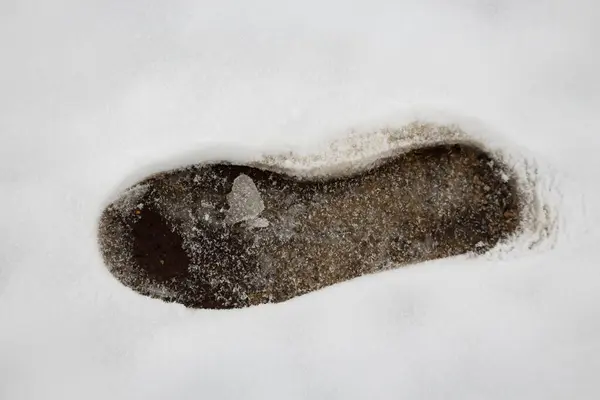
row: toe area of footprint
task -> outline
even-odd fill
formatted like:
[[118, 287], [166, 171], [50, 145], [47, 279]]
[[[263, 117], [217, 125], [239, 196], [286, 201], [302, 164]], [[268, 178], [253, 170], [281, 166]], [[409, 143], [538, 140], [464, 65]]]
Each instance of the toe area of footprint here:
[[131, 187], [103, 211], [99, 227], [100, 248], [108, 268], [119, 281], [141, 294], [196, 308], [224, 309], [279, 302], [366, 274], [414, 263], [472, 252], [483, 253], [516, 232], [520, 225], [521, 207], [515, 180], [502, 164], [478, 148], [464, 145], [439, 145], [416, 150], [383, 160], [375, 167], [349, 176], [300, 178], [249, 166], [222, 164], [197, 165], [156, 174]]

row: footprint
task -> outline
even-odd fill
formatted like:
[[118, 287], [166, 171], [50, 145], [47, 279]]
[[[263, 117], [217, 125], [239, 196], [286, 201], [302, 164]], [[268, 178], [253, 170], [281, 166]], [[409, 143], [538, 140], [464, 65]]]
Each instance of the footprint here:
[[197, 165], [154, 175], [133, 186], [104, 210], [99, 227], [99, 241], [104, 260], [114, 276], [127, 286], [142, 294], [196, 308], [224, 309], [279, 302], [366, 274], [404, 265], [471, 252], [483, 253], [519, 229], [522, 210], [516, 184], [509, 170], [477, 147], [456, 144], [425, 147], [384, 160], [376, 167], [351, 176], [302, 179], [271, 171], [248, 166], [223, 164]]

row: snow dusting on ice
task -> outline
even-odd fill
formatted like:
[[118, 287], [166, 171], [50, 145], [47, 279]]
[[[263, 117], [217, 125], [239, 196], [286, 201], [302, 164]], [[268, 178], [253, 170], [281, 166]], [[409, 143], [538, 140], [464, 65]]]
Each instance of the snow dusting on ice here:
[[[597, 399], [600, 395], [600, 268], [600, 158], [600, 54], [598, 48], [600, 5], [591, 0], [536, 0], [314, 1], [291, 2], [143, 1], [1, 1], [0, 7], [0, 226], [0, 399], [438, 399]], [[479, 144], [512, 168], [528, 201], [528, 225], [522, 235], [481, 257], [444, 259], [358, 278], [281, 304], [226, 311], [193, 310], [141, 296], [119, 283], [104, 266], [96, 238], [99, 213], [124, 189], [152, 173], [199, 162], [224, 161], [271, 165], [303, 176], [321, 172], [335, 173], [373, 162], [383, 152], [396, 152], [450, 138]], [[250, 220], [254, 230], [262, 226], [260, 197], [242, 179], [241, 188], [253, 204], [231, 215], [232, 221]]]

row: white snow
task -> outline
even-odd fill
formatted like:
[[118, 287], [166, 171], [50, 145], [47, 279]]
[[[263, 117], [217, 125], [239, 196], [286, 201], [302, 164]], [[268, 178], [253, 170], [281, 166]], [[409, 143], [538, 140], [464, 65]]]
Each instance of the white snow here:
[[[600, 395], [600, 249], [600, 136], [600, 54], [598, 50], [600, 7], [595, 0], [465, 0], [351, 1], [143, 1], [5, 0], [0, 3], [0, 185], [0, 399], [273, 399], [454, 398], [458, 399], [555, 398], [597, 399]], [[360, 278], [285, 303], [224, 312], [189, 309], [140, 296], [118, 283], [103, 265], [96, 243], [96, 224], [100, 211], [125, 188], [151, 173], [204, 160], [259, 161], [264, 155], [297, 154], [291, 160], [312, 160], [315, 167], [339, 162], [356, 163], [373, 155], [369, 147], [383, 129], [397, 129], [414, 120], [436, 124], [453, 124], [516, 167], [537, 205], [532, 212], [538, 222], [522, 239], [479, 259], [446, 259]]]

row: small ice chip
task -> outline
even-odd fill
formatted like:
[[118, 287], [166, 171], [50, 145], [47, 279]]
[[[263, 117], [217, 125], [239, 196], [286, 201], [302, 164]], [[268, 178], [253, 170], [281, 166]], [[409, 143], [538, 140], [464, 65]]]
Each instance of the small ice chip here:
[[239, 222], [251, 220], [258, 217], [265, 207], [257, 188], [255, 184], [251, 178], [245, 174], [241, 174], [234, 180], [231, 192], [226, 196], [230, 208], [226, 212], [225, 223], [234, 225]]
[[269, 222], [268, 220], [264, 218], [258, 217], [247, 221], [247, 224], [248, 228], [264, 228], [269, 226]]

